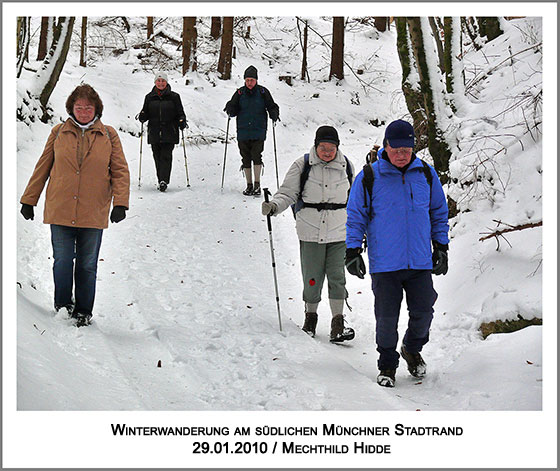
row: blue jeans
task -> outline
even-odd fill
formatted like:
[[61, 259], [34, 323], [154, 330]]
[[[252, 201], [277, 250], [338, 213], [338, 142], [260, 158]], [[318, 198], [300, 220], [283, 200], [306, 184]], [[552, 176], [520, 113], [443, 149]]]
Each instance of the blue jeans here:
[[372, 286], [375, 298], [376, 337], [377, 349], [379, 353], [378, 366], [379, 370], [394, 369], [398, 367], [399, 354], [397, 352], [399, 314], [404, 290], [409, 314], [408, 326], [402, 342], [410, 353], [420, 352], [429, 339], [429, 331], [433, 317], [433, 306], [437, 298], [437, 294], [433, 287], [431, 270], [406, 270], [376, 273], [372, 274]]
[[95, 295], [97, 266], [103, 230], [90, 228], [77, 228], [52, 224], [51, 229], [51, 238], [54, 258], [53, 271], [55, 290], [55, 307], [61, 307], [72, 303], [73, 286], [75, 283], [75, 304], [74, 313], [92, 314]]

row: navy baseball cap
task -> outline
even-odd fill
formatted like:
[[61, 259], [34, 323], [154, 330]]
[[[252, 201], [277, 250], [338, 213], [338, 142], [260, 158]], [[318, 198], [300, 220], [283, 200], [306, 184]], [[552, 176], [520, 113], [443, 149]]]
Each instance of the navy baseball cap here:
[[397, 120], [390, 123], [385, 130], [385, 141], [393, 148], [407, 147], [414, 148], [414, 138], [415, 138], [413, 126], [405, 120]]

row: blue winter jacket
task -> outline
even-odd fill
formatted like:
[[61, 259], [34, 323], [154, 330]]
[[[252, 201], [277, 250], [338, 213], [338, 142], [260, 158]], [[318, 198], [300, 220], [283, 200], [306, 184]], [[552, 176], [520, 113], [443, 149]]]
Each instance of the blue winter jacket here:
[[257, 85], [251, 90], [244, 86], [238, 89], [226, 105], [225, 110], [231, 117], [237, 117], [237, 137], [238, 141], [253, 140], [265, 140], [266, 136], [268, 116], [267, 111], [273, 121], [277, 120], [279, 116], [279, 107], [274, 101], [268, 89], [260, 85]]
[[369, 221], [368, 208], [364, 208], [363, 169], [356, 177], [351, 189], [347, 206], [347, 226], [346, 247], [351, 248], [361, 247], [364, 234], [367, 235], [369, 266], [369, 273], [389, 272], [404, 269], [432, 269], [432, 259], [431, 240], [448, 245], [448, 210], [446, 200], [441, 183], [434, 169], [430, 166], [433, 179], [431, 189], [423, 170], [423, 163], [413, 154], [413, 160], [404, 173], [383, 158], [373, 163], [374, 179], [372, 194], [372, 219]]

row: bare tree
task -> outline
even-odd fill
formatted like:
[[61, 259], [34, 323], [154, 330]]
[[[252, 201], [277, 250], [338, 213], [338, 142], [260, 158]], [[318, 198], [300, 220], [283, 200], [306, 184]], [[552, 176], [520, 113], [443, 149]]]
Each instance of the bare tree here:
[[344, 17], [333, 17], [333, 32], [332, 47], [331, 64], [329, 76], [329, 81], [333, 76], [340, 80], [344, 78]]
[[218, 64], [218, 72], [220, 75], [220, 79], [225, 80], [229, 80], [231, 77], [232, 57], [233, 43], [233, 25], [234, 17], [223, 17], [223, 29], [220, 52]]
[[28, 54], [30, 39], [30, 17], [17, 17], [17, 78], [19, 78], [21, 74], [23, 67], [24, 62], [28, 59]]
[[475, 18], [471, 17], [461, 17], [461, 21], [462, 29], [467, 34], [471, 41], [475, 50], [480, 50], [484, 43], [480, 37], [477, 24]]
[[151, 38], [153, 36], [154, 32], [153, 25], [153, 21], [154, 17], [147, 16], [147, 39]]
[[86, 67], [87, 61], [86, 57], [87, 41], [87, 17], [82, 17], [81, 32], [80, 55], [80, 66]]
[[428, 47], [434, 47], [430, 44], [425, 44], [425, 40], [429, 35], [426, 30], [431, 27], [427, 23], [424, 26], [421, 18], [415, 17], [408, 17], [407, 20], [410, 33], [411, 43], [419, 73], [421, 90], [424, 98], [424, 103], [427, 116], [427, 124], [428, 146], [431, 155], [434, 161], [434, 165], [443, 183], [448, 181], [449, 160], [451, 153], [442, 128], [441, 123], [445, 117], [441, 115], [446, 108], [445, 103], [442, 103], [443, 97], [438, 94], [435, 88], [437, 84], [432, 82], [432, 77], [439, 77], [434, 71], [430, 71], [431, 64], [427, 59], [426, 55]]
[[426, 148], [428, 144], [427, 137], [427, 117], [424, 102], [424, 97], [420, 89], [419, 76], [411, 45], [410, 36], [408, 30], [407, 21], [405, 17], [399, 17], [395, 19], [397, 34], [397, 46], [398, 54], [402, 69], [402, 88], [408, 110], [413, 120], [413, 126], [417, 137], [415, 147], [416, 151]]
[[51, 30], [51, 37], [52, 35], [52, 17], [42, 17], [41, 20], [40, 36], [39, 40], [38, 49], [37, 60], [41, 61], [45, 58], [48, 48], [48, 44], [49, 30]]
[[196, 52], [197, 40], [196, 17], [183, 17], [183, 38], [182, 45], [183, 59], [182, 74], [184, 75], [189, 71], [194, 71], [197, 69]]
[[217, 40], [220, 36], [221, 32], [221, 17], [211, 17], [211, 29], [210, 33], [212, 38]]
[[440, 70], [442, 73], [445, 71], [444, 64], [444, 48], [441, 40], [440, 33], [440, 29], [434, 17], [428, 17], [429, 23], [436, 43], [439, 61], [438, 62]]
[[[297, 24], [299, 35], [300, 44], [302, 48], [302, 61], [301, 76], [301, 80], [305, 80], [310, 81], [307, 66], [307, 60], [308, 38], [308, 31], [309, 27], [308, 24], [308, 20], [302, 20], [298, 17], [296, 17]], [[300, 27], [300, 22], [303, 22], [304, 26], [303, 35], [303, 40], [302, 35]]]
[[40, 119], [45, 123], [49, 118], [47, 107], [49, 99], [57, 83], [66, 60], [70, 44], [75, 17], [59, 17], [56, 25], [54, 29], [53, 42], [38, 72], [35, 77], [35, 81], [32, 90], [28, 91], [29, 95], [33, 98], [38, 98], [42, 109], [43, 114]]

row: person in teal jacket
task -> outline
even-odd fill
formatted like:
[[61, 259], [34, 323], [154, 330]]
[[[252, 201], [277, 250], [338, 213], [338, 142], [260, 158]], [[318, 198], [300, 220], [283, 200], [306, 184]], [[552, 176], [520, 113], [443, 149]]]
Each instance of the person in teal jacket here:
[[446, 274], [448, 269], [447, 253], [449, 240], [448, 210], [446, 200], [441, 183], [434, 169], [414, 155], [414, 131], [411, 124], [400, 119], [389, 124], [386, 129], [383, 149], [378, 160], [371, 165], [373, 180], [370, 193], [364, 183], [364, 170], [357, 175], [351, 190], [347, 206], [346, 267], [350, 274], [363, 278], [366, 272], [365, 265], [361, 255], [364, 235], [367, 239], [369, 267], [375, 299], [376, 335], [379, 374], [376, 381], [382, 386], [393, 387], [399, 360], [397, 349], [398, 335], [398, 321], [404, 289], [406, 295], [409, 314], [408, 327], [403, 339], [400, 353], [407, 363], [409, 372], [416, 377], [423, 377], [426, 372], [426, 365], [420, 353], [428, 340], [437, 294], [433, 287], [432, 274]]
[[[279, 118], [279, 107], [274, 101], [268, 89], [257, 84], [258, 76], [257, 69], [253, 66], [249, 66], [244, 73], [245, 86], [238, 89], [223, 109], [231, 117], [236, 117], [237, 125], [237, 137], [239, 149], [242, 157], [242, 165], [248, 185], [242, 194], [257, 196], [261, 195], [260, 180], [262, 169], [262, 154], [266, 137], [268, 117], [266, 112], [275, 123]], [[254, 183], [253, 185], [252, 164], [254, 172]]]

